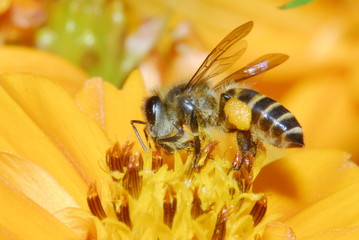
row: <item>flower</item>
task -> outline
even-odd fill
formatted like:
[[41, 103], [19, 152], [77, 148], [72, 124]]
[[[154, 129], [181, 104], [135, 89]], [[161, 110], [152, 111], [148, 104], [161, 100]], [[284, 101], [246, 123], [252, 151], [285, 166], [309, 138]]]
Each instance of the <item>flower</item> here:
[[[196, 232], [205, 239], [214, 234], [214, 229], [223, 229], [222, 220], [227, 218], [228, 210], [219, 204], [213, 207], [203, 191], [192, 189], [187, 191], [178, 179], [190, 162], [183, 163], [177, 154], [174, 169], [183, 169], [175, 172], [165, 165], [155, 171], [145, 171], [138, 175], [141, 159], [138, 155], [129, 154], [129, 161], [133, 161], [134, 176], [142, 182], [141, 195], [132, 191], [131, 182], [124, 172], [111, 170], [110, 165], [104, 164], [106, 151], [110, 154], [119, 150], [123, 151], [127, 147], [112, 147], [115, 141], [125, 143], [132, 130], [129, 123], [132, 119], [140, 119], [142, 101], [145, 91], [139, 72], [134, 72], [123, 90], [118, 90], [113, 86], [97, 78], [88, 80], [77, 94], [71, 95], [62, 89], [60, 85], [44, 77], [26, 73], [4, 74], [0, 76], [1, 122], [2, 129], [0, 177], [0, 190], [3, 194], [1, 206], [8, 206], [1, 211], [2, 231], [7, 236], [18, 236], [30, 239], [65, 237], [77, 239], [102, 237], [116, 229], [117, 234], [125, 236], [134, 236], [130, 229], [141, 229], [139, 225], [147, 218], [141, 219], [146, 204], [133, 205], [136, 197], [163, 209], [161, 202], [167, 204], [171, 213], [177, 200], [177, 215], [169, 214], [165, 224], [147, 233], [154, 238], [171, 234], [166, 226], [171, 225], [178, 236], [185, 236], [186, 222], [180, 219], [190, 219], [186, 212], [180, 209], [185, 200], [200, 199], [203, 205], [201, 212], [213, 208], [218, 215], [209, 214], [208, 222], [186, 227], [202, 226]], [[341, 150], [303, 150], [276, 162], [267, 165], [254, 183], [254, 189], [259, 192], [264, 192], [268, 200], [268, 213], [266, 218], [258, 217], [260, 231], [251, 232], [252, 234], [264, 232], [263, 239], [269, 239], [285, 229], [300, 239], [306, 237], [349, 235], [354, 239], [358, 232], [356, 228], [357, 207], [352, 206], [357, 199], [357, 189], [358, 168], [348, 160], [348, 155]], [[221, 180], [217, 182], [207, 176], [214, 168], [219, 170], [231, 163], [213, 154], [213, 159], [206, 164], [212, 168], [202, 168], [205, 173], [201, 178], [212, 186], [218, 184], [218, 202], [224, 201], [222, 184], [233, 184], [233, 180], [229, 180], [217, 170]], [[258, 206], [264, 206], [265, 200], [260, 200], [263, 194], [247, 194], [246, 199], [252, 199], [252, 207], [248, 206], [248, 219], [261, 215], [261, 207], [250, 210], [258, 200]], [[328, 221], [321, 225], [319, 221], [314, 229], [301, 219], [314, 216]], [[152, 157], [149, 152], [143, 155], [143, 169], [150, 169], [147, 160]], [[325, 212], [335, 212], [336, 218], [325, 218]], [[269, 223], [264, 231], [265, 223], [279, 217], [280, 223]], [[235, 227], [226, 229], [228, 235], [237, 233]], [[96, 217], [90, 215], [86, 201], [88, 196], [90, 208]], [[97, 206], [103, 206], [104, 215], [99, 214]], [[37, 227], [28, 227], [27, 221], [35, 222]], [[117, 191], [110, 183], [122, 185]], [[157, 185], [159, 195], [151, 196]], [[287, 179], [287, 185], [279, 184]], [[337, 204], [344, 207], [338, 211]], [[93, 187], [94, 181], [99, 191]], [[202, 228], [209, 226], [204, 233]], [[234, 225], [228, 219], [227, 224]], [[116, 216], [121, 211], [124, 215]], [[328, 184], [327, 179], [334, 180]], [[287, 230], [292, 228], [295, 233]], [[163, 154], [155, 155], [160, 158]]]
[[[240, 155], [231, 155], [231, 149], [216, 146], [216, 142], [209, 141], [202, 151], [201, 170], [194, 168], [190, 157], [174, 155], [172, 159], [154, 147], [143, 154], [132, 153], [132, 149], [141, 151], [138, 145], [133, 146], [127, 142], [129, 135], [135, 140], [129, 121], [142, 118], [141, 107], [146, 92], [139, 71], [133, 72], [123, 90], [119, 91], [112, 85], [96, 78], [85, 81], [86, 75], [56, 57], [31, 50], [4, 47], [0, 50], [7, 54], [2, 60], [1, 65], [17, 56], [24, 57], [26, 65], [14, 67], [15, 61], [10, 61], [0, 76], [1, 125], [0, 158], [0, 186], [2, 210], [0, 214], [1, 239], [23, 238], [27, 239], [64, 238], [79, 239], [126, 238], [167, 239], [175, 236], [179, 238], [218, 239], [245, 236], [249, 239], [357, 239], [359, 234], [358, 227], [358, 167], [350, 161], [349, 153], [334, 149], [314, 149], [327, 145], [353, 150], [357, 136], [356, 112], [346, 97], [347, 85], [336, 80], [328, 84], [327, 77], [336, 75], [319, 73], [311, 78], [300, 74], [301, 68], [305, 66], [308, 74], [313, 74], [324, 63], [296, 65], [277, 75], [282, 82], [276, 86], [286, 85], [280, 89], [294, 88], [285, 100], [303, 125], [310, 147], [304, 150], [290, 151], [278, 160], [274, 161], [281, 153], [268, 147], [267, 158], [262, 152], [253, 161], [239, 161]], [[171, 74], [179, 74], [176, 68], [185, 62], [181, 57], [170, 55], [174, 45], [193, 50], [199, 39], [189, 37], [186, 27], [177, 40], [160, 46], [166, 49], [152, 55], [163, 54], [168, 57]], [[294, 21], [278, 21], [272, 12], [259, 11], [272, 18], [265, 26], [278, 25], [287, 29], [275, 38], [285, 36], [294, 24], [297, 36], [306, 35]], [[197, 23], [205, 24], [201, 14], [191, 15], [193, 22], [185, 26], [194, 27], [200, 36], [211, 36], [212, 28], [205, 28], [205, 32], [200, 32]], [[330, 96], [326, 113], [335, 113], [322, 116], [324, 121], [316, 124], [310, 114], [323, 109], [323, 98]], [[315, 49], [318, 59], [327, 59], [329, 49], [317, 44]], [[308, 79], [298, 87], [283, 80], [290, 72], [295, 79]], [[231, 2], [218, 4], [218, 9], [237, 9], [238, 5]], [[303, 93], [310, 93], [311, 105], [307, 108]], [[334, 60], [338, 80], [343, 76], [338, 64]], [[53, 71], [47, 71], [46, 67], [54, 63]], [[344, 69], [352, 73], [354, 68], [347, 68], [347, 60]], [[337, 116], [345, 116], [338, 125]], [[331, 24], [327, 33], [333, 37]], [[64, 80], [72, 78], [77, 79], [74, 83]], [[200, 3], [190, 10], [202, 8]], [[263, 9], [263, 5], [258, 4], [255, 9]], [[300, 59], [308, 59], [299, 52]], [[188, 63], [179, 68], [187, 69]], [[60, 68], [63, 76], [57, 76]], [[35, 55], [37, 62], [30, 61]], [[229, 15], [224, 14], [223, 23]], [[329, 57], [329, 66], [334, 62]], [[244, 126], [240, 120], [237, 126]], [[127, 143], [121, 146], [115, 142]], [[122, 164], [125, 159], [125, 170]]]

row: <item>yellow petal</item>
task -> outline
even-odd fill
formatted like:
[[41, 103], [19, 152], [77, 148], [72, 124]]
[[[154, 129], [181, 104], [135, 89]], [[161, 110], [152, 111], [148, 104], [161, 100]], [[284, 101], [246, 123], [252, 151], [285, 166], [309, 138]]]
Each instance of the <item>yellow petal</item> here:
[[79, 239], [81, 238], [63, 224], [57, 220], [54, 216], [14, 189], [8, 187], [4, 181], [0, 181], [0, 195], [2, 196], [0, 199], [0, 206], [3, 206], [0, 212], [0, 233], [1, 239], [22, 239], [27, 240], [50, 239]]
[[0, 46], [0, 74], [5, 73], [10, 73], [27, 72], [47, 77], [58, 83], [63, 87], [71, 94], [75, 94], [81, 87], [83, 83], [89, 76], [79, 68], [75, 66], [63, 59], [53, 54], [46, 52], [25, 47], [9, 46]]
[[[354, 182], [359, 182], [359, 168], [349, 160], [350, 156], [345, 152], [338, 150], [304, 150], [293, 154], [287, 157], [274, 162], [264, 167], [258, 176], [255, 182], [255, 192], [264, 192], [268, 194], [269, 201], [268, 208], [268, 214], [279, 213], [284, 217], [289, 216], [314, 203], [350, 185]], [[335, 209], [335, 202], [333, 206]]]
[[91, 213], [82, 209], [74, 208], [65, 208], [55, 213], [54, 215], [59, 221], [63, 223], [74, 232], [78, 235], [81, 236], [81, 239], [96, 239], [95, 233], [90, 230], [94, 230], [94, 226], [93, 215], [89, 214]]
[[[138, 141], [137, 140], [130, 124], [130, 120], [143, 120], [142, 112], [141, 109], [146, 93], [143, 81], [140, 73], [137, 69], [129, 76], [123, 89], [119, 90], [112, 85], [99, 79], [92, 79], [86, 82], [85, 86], [76, 97], [76, 101], [82, 110], [98, 122], [107, 133], [110, 139], [114, 141], [125, 142], [130, 136], [132, 140]], [[142, 132], [142, 126], [140, 126], [139, 131]]]
[[359, 227], [347, 227], [349, 228], [344, 228], [338, 229], [338, 228], [330, 230], [331, 231], [322, 232], [315, 234], [311, 236], [306, 237], [305, 240], [354, 240], [359, 239]]
[[[318, 201], [297, 213], [286, 221], [293, 229], [299, 239], [323, 232], [327, 232], [333, 229], [341, 229], [349, 227], [359, 226], [359, 204], [358, 206], [359, 198], [359, 183], [356, 182], [351, 185], [338, 191], [319, 201]], [[356, 233], [357, 237], [358, 233]]]
[[54, 213], [62, 209], [69, 207], [79, 207], [75, 201], [55, 179], [38, 166], [26, 159], [22, 158], [10, 153], [0, 152], [0, 170], [1, 174], [0, 179], [5, 182], [6, 181], [8, 185], [22, 193], [35, 202], [50, 213]]
[[[62, 152], [67, 157], [68, 163], [73, 166], [88, 184], [107, 175], [103, 171], [99, 166], [99, 162], [105, 157], [105, 152], [110, 144], [105, 134], [96, 123], [85, 114], [79, 110], [68, 93], [48, 79], [28, 74], [5, 74], [1, 76], [0, 83], [3, 88], [46, 135]], [[27, 136], [26, 128], [21, 134]], [[31, 145], [31, 140], [26, 143]], [[46, 160], [51, 162], [51, 157]], [[16, 140], [20, 142], [21, 137]], [[33, 141], [36, 146], [36, 139]]]
[[75, 100], [77, 104], [80, 108], [83, 111], [96, 121], [101, 127], [104, 131], [106, 129], [105, 116], [105, 109], [104, 97], [105, 99], [104, 92], [105, 92], [104, 88], [105, 82], [100, 78], [93, 78], [86, 81], [81, 89], [75, 96]]
[[[86, 196], [87, 186], [76, 169], [71, 165], [68, 158], [44, 132], [38, 124], [27, 114], [19, 103], [15, 102], [9, 95], [4, 88], [0, 87], [0, 100], [1, 104], [0, 113], [0, 126], [1, 130], [0, 145], [0, 149], [12, 152], [33, 162], [42, 168], [61, 184], [74, 198], [79, 205], [85, 207], [86, 203], [84, 196]], [[39, 83], [35, 79], [30, 79], [26, 78], [31, 85], [29, 89]], [[39, 96], [35, 93], [27, 99], [30, 101]], [[16, 78], [23, 75], [13, 75], [14, 81], [10, 84], [16, 84]], [[38, 102], [45, 102], [48, 100], [39, 98], [34, 104]], [[38, 108], [32, 112], [40, 115]], [[1, 84], [3, 84], [4, 76], [0, 77]], [[47, 115], [44, 119], [51, 117]], [[8, 79], [12, 78], [9, 74]], [[23, 91], [25, 96], [26, 90]]]

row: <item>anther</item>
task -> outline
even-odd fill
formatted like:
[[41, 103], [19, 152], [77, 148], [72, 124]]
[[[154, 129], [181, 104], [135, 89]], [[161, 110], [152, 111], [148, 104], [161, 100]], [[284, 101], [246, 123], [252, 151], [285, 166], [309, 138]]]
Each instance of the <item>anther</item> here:
[[255, 227], [263, 218], [264, 217], [267, 210], [267, 197], [265, 196], [264, 195], [261, 199], [256, 202], [251, 211], [250, 214], [253, 218], [253, 223]]
[[107, 150], [106, 155], [106, 163], [109, 168], [111, 172], [117, 171], [122, 172], [124, 172], [124, 167], [126, 167], [129, 161], [129, 159], [132, 153], [133, 145], [135, 144], [131, 143], [132, 144], [126, 143], [125, 145], [121, 146], [120, 146], [118, 142], [116, 142], [113, 147]]
[[142, 169], [143, 165], [143, 161], [142, 156], [138, 153], [132, 154], [128, 162], [127, 169], [127, 170], [122, 180], [123, 186], [131, 195], [133, 197], [136, 199], [139, 197], [142, 189], [142, 176], [140, 176], [139, 171]]
[[203, 214], [202, 204], [201, 200], [198, 195], [198, 187], [196, 187], [193, 191], [193, 198], [191, 210], [191, 215], [193, 219], [195, 219], [201, 215]]
[[225, 205], [220, 211], [217, 216], [217, 219], [214, 231], [212, 236], [212, 240], [224, 240], [226, 235], [226, 223], [230, 215], [230, 211], [229, 210]]
[[177, 208], [177, 201], [176, 194], [170, 184], [169, 186], [168, 184], [164, 198], [163, 204], [164, 216], [164, 222], [168, 227], [172, 228], [173, 221]]
[[131, 220], [129, 207], [127, 193], [123, 195], [121, 195], [121, 202], [119, 208], [117, 208], [115, 203], [114, 202], [114, 207], [116, 215], [118, 220], [124, 223], [130, 228], [132, 229], [133, 225]]
[[100, 200], [95, 184], [91, 184], [88, 191], [87, 196], [87, 202], [90, 210], [93, 215], [97, 217], [101, 220], [107, 217]]

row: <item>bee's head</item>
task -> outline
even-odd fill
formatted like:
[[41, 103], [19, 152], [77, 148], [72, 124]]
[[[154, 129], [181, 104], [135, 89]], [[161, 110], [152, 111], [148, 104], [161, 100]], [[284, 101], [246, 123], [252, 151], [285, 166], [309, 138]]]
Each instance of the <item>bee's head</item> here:
[[176, 115], [167, 113], [167, 108], [165, 107], [163, 102], [159, 96], [155, 95], [147, 99], [144, 108], [146, 119], [148, 129], [152, 138], [163, 138], [167, 136], [172, 134], [174, 130], [176, 121]]
[[145, 108], [145, 112], [147, 123], [148, 123], [150, 128], [151, 128], [162, 118], [163, 118], [164, 113], [163, 109], [163, 105], [161, 99], [157, 96], [152, 96], [146, 101]]

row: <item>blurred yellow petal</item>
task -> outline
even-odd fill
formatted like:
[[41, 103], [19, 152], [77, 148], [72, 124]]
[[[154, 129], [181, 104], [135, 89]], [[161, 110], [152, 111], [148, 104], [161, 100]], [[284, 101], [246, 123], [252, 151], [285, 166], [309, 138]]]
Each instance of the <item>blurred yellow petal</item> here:
[[315, 202], [332, 194], [354, 183], [359, 181], [359, 169], [355, 164], [350, 161], [350, 155], [340, 150], [329, 150], [322, 149], [318, 150], [304, 150], [293, 154], [270, 164], [263, 168], [256, 181], [256, 191], [266, 192], [269, 196], [269, 204], [268, 213], [278, 213], [284, 216], [290, 216]]
[[[95, 122], [79, 110], [68, 93], [48, 79], [28, 74], [3, 74], [0, 81], [2, 87], [47, 136], [62, 152], [68, 159], [68, 164], [71, 164], [78, 172], [84, 180], [89, 183], [106, 175], [99, 166], [99, 162], [104, 156], [103, 154], [109, 146], [109, 142], [105, 134]], [[27, 131], [22, 132], [27, 134]]]
[[2, 196], [0, 199], [0, 206], [2, 206], [0, 213], [0, 236], [3, 235], [4, 239], [38, 240], [39, 239], [81, 239], [80, 237], [59, 221], [51, 214], [29, 199], [16, 190], [9, 187], [6, 182], [0, 181], [0, 195]]
[[0, 74], [5, 73], [10, 73], [27, 72], [42, 76], [48, 77], [56, 82], [66, 89], [71, 94], [75, 94], [81, 87], [83, 83], [88, 77], [84, 71], [67, 61], [53, 54], [47, 52], [24, 47], [10, 46], [0, 46]]
[[12, 0], [4, 0], [0, 2], [0, 14], [2, 14], [8, 10], [12, 2]]
[[339, 148], [347, 151], [352, 154], [354, 161], [359, 161], [359, 151], [358, 147], [359, 137], [359, 111], [351, 96], [351, 91], [345, 82], [340, 77], [336, 78], [321, 77], [311, 78], [293, 88], [282, 101], [295, 115], [301, 124], [303, 128], [306, 145], [308, 147], [328, 147]]
[[[130, 136], [132, 140], [136, 138], [130, 123], [131, 120], [139, 120], [143, 119], [141, 108], [146, 95], [146, 92], [141, 73], [137, 70], [132, 72], [123, 89], [119, 90], [112, 85], [99, 79], [92, 79], [87, 81], [84, 87], [76, 97], [76, 101], [80, 108], [97, 121], [100, 126], [104, 129], [111, 140], [124, 143]], [[140, 132], [142, 132], [142, 126], [140, 126]]]

